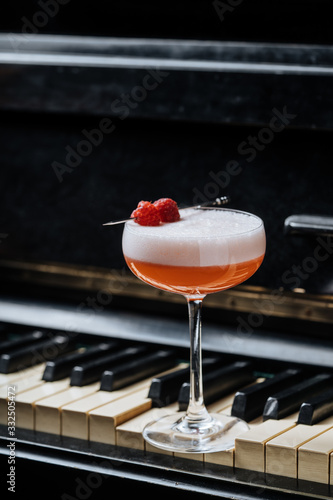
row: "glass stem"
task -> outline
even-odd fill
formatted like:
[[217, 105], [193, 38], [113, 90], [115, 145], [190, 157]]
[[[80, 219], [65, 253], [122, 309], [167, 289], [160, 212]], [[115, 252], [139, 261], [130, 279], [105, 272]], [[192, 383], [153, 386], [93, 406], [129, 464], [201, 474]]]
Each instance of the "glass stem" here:
[[203, 391], [202, 374], [201, 324], [202, 298], [198, 299], [194, 299], [187, 297], [189, 317], [190, 343], [190, 396], [188, 408], [186, 414], [186, 419], [189, 424], [196, 424], [201, 422], [210, 420], [210, 418], [204, 403]]

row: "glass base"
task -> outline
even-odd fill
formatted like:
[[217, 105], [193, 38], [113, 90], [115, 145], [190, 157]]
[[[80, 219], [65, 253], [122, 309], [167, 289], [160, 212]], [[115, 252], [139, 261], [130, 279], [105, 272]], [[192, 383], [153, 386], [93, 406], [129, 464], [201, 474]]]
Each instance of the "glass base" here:
[[204, 453], [224, 451], [233, 448], [235, 443], [235, 438], [249, 429], [248, 424], [240, 419], [220, 414], [209, 414], [208, 419], [199, 423], [191, 423], [187, 418], [185, 413], [175, 413], [161, 418], [146, 425], [143, 431], [143, 436], [146, 441], [155, 447], [174, 452], [185, 453]]

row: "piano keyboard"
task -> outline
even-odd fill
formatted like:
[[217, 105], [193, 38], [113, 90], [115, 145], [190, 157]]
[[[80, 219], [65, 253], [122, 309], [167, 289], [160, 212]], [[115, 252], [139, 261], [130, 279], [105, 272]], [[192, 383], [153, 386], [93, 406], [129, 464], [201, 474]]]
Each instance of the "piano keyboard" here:
[[233, 470], [254, 471], [268, 475], [314, 482], [325, 485], [333, 485], [333, 375], [329, 373], [307, 373], [294, 366], [273, 374], [261, 374], [252, 361], [227, 359], [221, 355], [207, 355], [204, 359], [204, 389], [208, 410], [225, 415], [226, 421], [233, 416], [244, 418], [250, 424], [250, 430], [237, 438], [233, 449], [219, 453], [179, 455], [153, 448], [142, 439], [142, 431], [146, 423], [169, 412], [185, 409], [188, 399], [188, 366], [175, 348], [155, 348], [142, 344], [129, 345], [126, 341], [112, 340], [91, 345], [78, 340], [69, 342], [65, 335], [52, 335], [37, 331], [17, 337], [8, 334], [0, 346], [0, 417], [1, 433], [6, 437], [8, 406], [8, 387], [15, 387], [15, 411], [16, 427], [36, 433], [44, 433], [143, 452], [147, 456], [159, 454], [195, 461], [203, 464], [227, 467]]

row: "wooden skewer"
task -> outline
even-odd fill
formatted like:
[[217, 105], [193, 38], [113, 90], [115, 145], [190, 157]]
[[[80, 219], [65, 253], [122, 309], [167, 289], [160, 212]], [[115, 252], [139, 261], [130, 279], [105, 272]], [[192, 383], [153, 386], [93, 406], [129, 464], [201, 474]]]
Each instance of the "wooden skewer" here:
[[[206, 202], [200, 205], [197, 205], [189, 207], [184, 207], [182, 210], [191, 208], [192, 209], [206, 208], [213, 207], [219, 207], [224, 205], [230, 202], [230, 197], [228, 196], [224, 196], [222, 197], [216, 198], [213, 202], [211, 201]], [[136, 219], [132, 217], [130, 218], [129, 218], [117, 221], [111, 221], [107, 223], [104, 223], [103, 226], [107, 226], [121, 224], [125, 223], [131, 220], [135, 220]]]

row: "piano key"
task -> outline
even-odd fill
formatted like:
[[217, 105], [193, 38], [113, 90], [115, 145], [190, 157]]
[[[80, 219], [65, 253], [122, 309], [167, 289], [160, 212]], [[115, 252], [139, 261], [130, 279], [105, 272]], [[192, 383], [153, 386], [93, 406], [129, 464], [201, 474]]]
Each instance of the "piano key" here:
[[89, 439], [89, 416], [91, 411], [99, 407], [131, 394], [134, 394], [137, 390], [144, 389], [148, 392], [149, 381], [145, 380], [126, 388], [110, 392], [100, 390], [83, 398], [62, 407], [62, 435], [87, 440]]
[[[16, 397], [25, 391], [30, 389], [41, 385], [45, 383], [41, 378], [41, 372], [37, 371], [28, 377], [20, 378], [13, 383], [15, 389], [15, 393]], [[8, 390], [8, 386], [6, 385], [0, 387], [0, 424], [6, 425], [7, 423]]]
[[[235, 463], [235, 445], [234, 447], [223, 451], [203, 454], [203, 462], [209, 464], [209, 463], [229, 467], [234, 467]], [[212, 413], [219, 413], [224, 415], [227, 417], [231, 416], [232, 404], [235, 396], [235, 392], [208, 406], [208, 410]], [[253, 420], [249, 422], [249, 430], [254, 429], [259, 425], [263, 423], [261, 415]], [[176, 455], [185, 458], [190, 456], [192, 460], [201, 460], [201, 454], [195, 454], [181, 455]], [[245, 388], [262, 383], [265, 379], [260, 377], [253, 383], [245, 387]], [[242, 435], [238, 436], [238, 438], [245, 437], [249, 431], [245, 431]], [[226, 422], [227, 424], [229, 419], [226, 418]]]
[[[234, 447], [219, 452], [207, 453], [183, 453], [175, 452], [173, 457], [189, 459], [197, 461], [204, 463], [214, 463], [220, 465], [232, 467], [234, 466]], [[224, 411], [218, 412], [221, 420], [226, 426], [231, 423], [237, 417], [232, 417], [224, 413]], [[219, 403], [224, 407], [224, 402], [222, 401]], [[209, 412], [211, 407], [208, 407]]]
[[239, 418], [248, 422], [262, 415], [267, 398], [273, 394], [301, 380], [302, 374], [300, 370], [290, 369], [279, 373], [273, 377], [266, 380], [259, 384], [255, 384], [237, 392], [233, 404], [231, 414]]
[[[61, 435], [62, 433], [61, 425], [62, 421], [62, 408], [65, 406], [78, 401], [90, 395], [95, 394], [100, 390], [100, 383], [98, 382], [82, 387], [72, 386], [58, 394], [43, 399], [35, 403], [35, 430], [38, 431], [48, 432], [54, 434]], [[180, 365], [181, 369], [184, 365]]]
[[100, 390], [109, 391], [117, 390], [151, 376], [157, 373], [176, 365], [175, 352], [172, 350], [160, 350], [158, 351], [137, 357], [133, 360], [124, 363], [109, 370], [105, 370], [102, 375]]
[[43, 339], [47, 337], [47, 333], [42, 331], [37, 330], [29, 333], [25, 332], [25, 333], [16, 338], [0, 342], [0, 354], [5, 354], [19, 348], [25, 347], [29, 345], [31, 346], [33, 343]]
[[[173, 457], [190, 459], [201, 462], [216, 464], [224, 466], [233, 467], [234, 463], [234, 448], [232, 448], [219, 452], [209, 453], [205, 454], [201, 453], [188, 453], [184, 454], [176, 452]], [[235, 396], [235, 391], [233, 393], [226, 395], [210, 404], [207, 405], [207, 408], [210, 413], [219, 413], [223, 420], [223, 417], [226, 424], [230, 422], [232, 402]], [[145, 443], [145, 448], [146, 452], [157, 453], [155, 452], [161, 453], [161, 450], [154, 447], [149, 443]], [[262, 422], [262, 419], [257, 419], [250, 423], [250, 428]], [[261, 382], [264, 379], [260, 378], [255, 383]], [[172, 454], [171, 452], [163, 451], [165, 453]]]
[[[149, 423], [170, 413], [178, 412], [178, 403], [173, 403], [169, 405], [161, 408], [152, 408], [137, 416], [117, 426], [116, 431], [116, 446], [125, 447], [144, 451], [147, 443], [145, 441], [142, 434], [144, 427]], [[159, 453], [164, 453], [166, 450], [158, 450]], [[166, 454], [172, 455], [171, 451]]]
[[265, 404], [263, 415], [263, 420], [272, 419], [280, 419], [296, 411], [298, 411], [301, 405], [304, 400], [317, 394], [332, 386], [333, 384], [333, 374], [318, 374], [310, 378], [302, 381], [268, 398]]
[[[130, 447], [144, 451], [147, 453], [157, 453], [172, 456], [177, 455], [168, 450], [164, 450], [153, 446], [144, 440], [142, 432], [145, 426], [149, 423], [169, 414], [173, 413], [177, 416], [178, 408], [178, 403], [173, 403], [167, 406], [155, 408], [152, 407], [141, 414], [133, 418], [118, 426], [117, 425], [115, 438], [117, 446]], [[201, 453], [199, 457], [195, 455], [195, 459], [203, 461], [203, 456]], [[193, 456], [188, 454], [187, 453], [186, 458], [190, 458]]]
[[[174, 381], [173, 375], [178, 375], [183, 376], [184, 372], [189, 375], [188, 363], [181, 363], [177, 368], [169, 370], [168, 372], [152, 379], [147, 397], [152, 401], [151, 409], [140, 415], [118, 426], [116, 430], [116, 442], [119, 446], [130, 447], [129, 443], [133, 442], [135, 449], [139, 449], [144, 450], [147, 443], [143, 440], [142, 432], [145, 425], [156, 418], [161, 417], [169, 413], [173, 413], [178, 411], [178, 403], [174, 402], [167, 405], [165, 404], [161, 407], [154, 407], [154, 402], [150, 396], [152, 384], [157, 380], [160, 381], [167, 381], [167, 384], [162, 383], [163, 393], [158, 395], [166, 399], [169, 399], [168, 393], [164, 390], [169, 386], [171, 391], [175, 396], [179, 390], [179, 385], [177, 385], [177, 391], [174, 391], [173, 384], [169, 384], [169, 381]], [[158, 452], [161, 453], [172, 454], [172, 453], [159, 449]]]
[[257, 425], [245, 433], [241, 436], [236, 438], [235, 443], [235, 467], [237, 468], [260, 472], [265, 472], [265, 449], [266, 443], [282, 433], [296, 426], [296, 422], [291, 419], [285, 419], [283, 420], [268, 420]]
[[89, 440], [91, 441], [114, 445], [116, 444], [116, 426], [138, 415], [143, 413], [151, 408], [151, 399], [147, 397], [148, 392], [146, 387], [143, 389], [95, 409], [90, 411], [89, 426]]
[[225, 450], [219, 452], [207, 453], [203, 455], [203, 462], [207, 464], [215, 464], [220, 466], [233, 468], [234, 467], [235, 457], [235, 447]]
[[94, 359], [111, 352], [115, 350], [119, 343], [115, 342], [110, 342], [108, 343], [102, 343], [98, 345], [87, 348], [81, 352], [81, 350], [61, 357], [55, 360], [49, 361], [46, 364], [43, 376], [43, 380], [50, 382], [62, 379], [63, 378], [69, 377], [74, 366], [83, 362]]
[[332, 388], [306, 401], [301, 405], [300, 409], [297, 423], [307, 425], [312, 425], [317, 423], [333, 415], [333, 388]]
[[52, 396], [49, 396], [40, 400], [35, 403], [35, 430], [48, 433], [55, 434], [60, 436], [62, 433], [62, 408], [65, 406], [78, 401], [89, 395], [94, 394], [100, 389], [100, 383], [98, 382], [82, 387], [70, 387], [63, 391]]
[[[248, 454], [248, 462], [245, 468], [252, 469], [252, 463], [251, 461], [254, 456], [257, 462], [261, 462], [261, 466], [257, 467], [262, 471], [265, 470], [265, 445], [278, 434], [283, 433], [285, 429], [292, 429], [296, 424], [295, 419], [295, 418], [287, 421], [281, 422], [276, 426], [276, 422], [265, 424], [266, 429], [266, 435], [262, 432], [265, 428], [260, 430], [260, 438], [255, 438], [252, 434], [252, 449]], [[130, 443], [133, 440], [139, 443], [143, 444], [143, 439], [141, 434], [144, 426], [152, 419], [153, 409], [133, 420], [130, 420], [123, 425], [117, 428], [117, 436], [122, 436], [117, 441], [118, 445], [126, 443], [127, 439]], [[234, 449], [223, 452], [204, 455], [204, 460], [208, 463], [215, 463], [232, 467], [234, 462]], [[145, 443], [146, 450], [153, 452], [164, 453], [163, 451], [152, 447], [147, 443]], [[188, 458], [201, 460], [201, 454], [187, 454], [183, 457]], [[259, 452], [259, 456], [252, 455], [254, 442]], [[217, 411], [216, 404], [209, 407], [209, 411]], [[242, 438], [250, 441], [251, 435], [246, 433]], [[259, 424], [254, 422], [250, 424], [252, 429]], [[229, 399], [230, 398], [224, 398], [224, 402]], [[167, 408], [164, 408], [165, 412], [167, 414]], [[183, 456], [176, 453], [175, 456]], [[225, 406], [221, 401], [220, 405]], [[268, 425], [271, 429], [267, 429]], [[315, 433], [319, 433], [318, 429]]]
[[[109, 392], [110, 391], [99, 391], [62, 407], [61, 416], [62, 414], [62, 435], [70, 437], [80, 438], [87, 440], [89, 437], [89, 416], [91, 411], [104, 405], [110, 403], [119, 399], [135, 393], [143, 389], [145, 390], [147, 395], [152, 378], [148, 378], [131, 385], [122, 389]], [[177, 367], [166, 372], [177, 370]]]
[[299, 447], [298, 452], [298, 480], [309, 480], [320, 483], [329, 484], [330, 480], [330, 455], [333, 451], [333, 429], [329, 429], [329, 430]]
[[107, 369], [117, 365], [121, 362], [129, 360], [145, 352], [146, 348], [142, 346], [135, 347], [128, 347], [97, 358], [82, 363], [74, 367], [71, 372], [71, 379], [70, 384], [73, 386], [81, 386], [93, 383], [101, 379], [103, 372]]
[[65, 335], [55, 335], [57, 336], [47, 338], [34, 343], [32, 346], [26, 346], [0, 355], [0, 373], [9, 373], [41, 363], [54, 358], [73, 349], [74, 344]]
[[[235, 392], [233, 392], [227, 395], [223, 396], [223, 398], [214, 402], [209, 404], [208, 406], [211, 412], [215, 412], [219, 413], [222, 412], [227, 415], [231, 416], [232, 407], [235, 396], [237, 394], [238, 390]], [[252, 385], [259, 384], [265, 380], [265, 379], [261, 377], [242, 388], [242, 390]], [[262, 418], [259, 417], [256, 419], [253, 420], [262, 422]], [[221, 406], [222, 402], [224, 406], [222, 408]]]
[[[145, 425], [154, 420], [168, 414], [178, 412], [178, 403], [173, 403], [169, 405], [159, 408], [153, 408], [119, 426], [116, 430], [116, 444], [120, 446], [130, 447], [130, 443], [134, 443], [135, 449], [139, 449], [144, 450], [148, 453], [158, 453], [162, 454], [173, 455], [173, 453], [169, 451], [156, 448], [144, 441], [142, 434]], [[230, 409], [235, 393], [233, 393], [220, 399], [207, 407], [210, 412], [224, 412], [228, 407]], [[220, 456], [218, 461], [211, 460], [212, 463], [216, 463], [223, 465], [233, 466], [233, 450], [229, 450], [223, 453], [223, 456]], [[195, 460], [204, 461], [205, 457], [203, 454], [185, 454], [185, 458], [190, 458]], [[210, 457], [217, 457], [218, 453], [206, 454]], [[176, 457], [184, 456], [181, 454], [175, 454]]]
[[[162, 450], [164, 449], [154, 447], [154, 446], [147, 442], [145, 442], [145, 454], [148, 455], [151, 453], [156, 453], [164, 455], [174, 456], [174, 453], [168, 450]], [[188, 455], [187, 458], [190, 459], [192, 458]]]
[[[230, 467], [234, 467], [235, 447], [219, 452], [210, 453], [204, 454], [204, 463], [210, 463]], [[208, 406], [208, 410], [212, 413], [221, 413], [227, 416], [231, 416], [232, 405], [235, 395], [235, 393], [226, 396], [217, 402], [213, 403]], [[262, 417], [259, 417], [249, 422], [250, 429], [254, 428], [258, 424], [262, 423]], [[256, 381], [248, 386], [261, 383], [264, 379], [259, 377]]]
[[[47, 408], [47, 406], [43, 407], [43, 402], [47, 400], [47, 399], [52, 400], [53, 400], [54, 404], [54, 407], [56, 407], [56, 402], [55, 404], [56, 397], [62, 395], [67, 392], [67, 390], [73, 389], [74, 390], [84, 390], [88, 388], [89, 387], [90, 392], [91, 391], [88, 395], [89, 397], [92, 393], [94, 394], [101, 391], [98, 391], [98, 384], [92, 384], [91, 386], [82, 387], [70, 387], [70, 388], [55, 395], [50, 397], [48, 395], [45, 399], [43, 398], [38, 403], [37, 401], [35, 406], [36, 408], [36, 429], [37, 427], [37, 420], [38, 408], [40, 409]], [[105, 421], [105, 425], [107, 425], [110, 429], [115, 423], [116, 427], [116, 433], [114, 436], [118, 435], [118, 424], [121, 420], [120, 414], [120, 410], [121, 406], [119, 406], [117, 412], [113, 414], [112, 418], [114, 418], [113, 422], [115, 422], [112, 424], [106, 422]], [[216, 462], [222, 465], [227, 465], [232, 466], [233, 462], [233, 458], [234, 450], [231, 450], [231, 452], [229, 458], [225, 456], [219, 459], [221, 460]], [[135, 405], [134, 410], [134, 412], [138, 412], [139, 413], [138, 417], [134, 418], [133, 419], [133, 423], [136, 419], [140, 419], [140, 418], [144, 419], [144, 415], [146, 415], [147, 411], [144, 411], [144, 413], [140, 413], [145, 406], [145, 405], [140, 409], [140, 405]], [[132, 419], [132, 417], [128, 417], [130, 410], [131, 406], [128, 400], [128, 404], [125, 417], [126, 421], [124, 424], [120, 424], [120, 431], [122, 426], [123, 425], [127, 426], [126, 425], [131, 423]], [[60, 425], [60, 420], [61, 408], [57, 407], [56, 410], [57, 416], [57, 420], [56, 418], [57, 423], [56, 425], [58, 429], [57, 433], [61, 432]], [[207, 454], [203, 456], [203, 460], [209, 462], [211, 456], [218, 459], [219, 452], [215, 454]], [[230, 409], [232, 399], [228, 396], [229, 397], [223, 398], [224, 401], [228, 399], [228, 404], [224, 407], [226, 410], [226, 407]], [[71, 399], [69, 404], [68, 399], [64, 402], [64, 406], [71, 404], [74, 401]], [[83, 397], [81, 393], [81, 395], [77, 395], [77, 401], [85, 398]], [[48, 419], [45, 413], [44, 416], [44, 424]], [[98, 417], [104, 418], [107, 416], [104, 414], [102, 415], [98, 415]], [[2, 375], [7, 377], [10, 376], [14, 375], [16, 374], [12, 374], [8, 375]], [[267, 440], [266, 445], [271, 442], [270, 440]], [[103, 407], [98, 407], [99, 411]], [[48, 430], [44, 429], [45, 432], [48, 432]], [[113, 409], [110, 406], [109, 410]], [[90, 422], [90, 415], [89, 418], [88, 422]], [[296, 420], [294, 420], [293, 423], [296, 423]], [[254, 430], [251, 424], [252, 429], [250, 430]], [[200, 459], [199, 457], [197, 454], [197, 458]], [[114, 410], [117, 407], [113, 407]], [[217, 463], [213, 461], [212, 461], [212, 463]], [[111, 427], [108, 425], [110, 424], [112, 426]], [[117, 444], [118, 442], [118, 437], [117, 438]], [[149, 450], [149, 445], [148, 447], [148, 452]], [[118, 420], [118, 416], [119, 414], [119, 419]], [[289, 422], [291, 421], [288, 418]], [[116, 440], [116, 437], [113, 438]], [[222, 462], [225, 460], [225, 463]], [[251, 467], [248, 469], [251, 470]], [[126, 396], [122, 396], [120, 397], [124, 397]], [[97, 412], [95, 413], [99, 413], [101, 412]], [[41, 428], [38, 430], [42, 430]], [[89, 433], [89, 429], [88, 427], [88, 431]], [[89, 438], [89, 434], [88, 432], [88, 436]], [[154, 451], [156, 452], [156, 448]], [[19, 375], [18, 372], [17, 375]], [[119, 401], [118, 398], [117, 401]], [[126, 419], [129, 418], [129, 420]], [[267, 447], [266, 450], [267, 452]], [[258, 456], [256, 459], [257, 460]], [[118, 412], [119, 409], [119, 413]]]
[[266, 473], [288, 477], [297, 479], [298, 453], [299, 447], [333, 427], [333, 417], [332, 417], [317, 425], [311, 426], [299, 424], [266, 443]]
[[[247, 362], [236, 362], [229, 365], [220, 367], [218, 369], [209, 371], [203, 375], [203, 384], [204, 400], [207, 405], [227, 394], [234, 391], [255, 380], [251, 363]], [[181, 387], [178, 398], [179, 408], [180, 411], [186, 411], [189, 403], [190, 393], [190, 382], [185, 382]]]
[[188, 365], [185, 365], [183, 369], [176, 372], [170, 373], [160, 377], [154, 377], [151, 382], [148, 395], [152, 401], [152, 407], [163, 407], [168, 405], [177, 400], [177, 397], [179, 393], [179, 389], [184, 381], [189, 379], [190, 373]]
[[69, 379], [64, 379], [53, 383], [47, 382], [43, 383], [43, 384], [17, 395], [15, 401], [15, 411], [16, 425], [21, 428], [35, 430], [35, 404], [40, 400], [46, 397], [60, 392], [66, 389], [69, 385]]
[[45, 368], [45, 363], [38, 364], [32, 367], [8, 374], [4, 374], [0, 373], [0, 387], [6, 385], [10, 384], [8, 383], [13, 383], [17, 380], [21, 379], [28, 378], [32, 375], [36, 375], [37, 373], [42, 379], [42, 374]]
[[[149, 391], [149, 396], [152, 400], [152, 407], [161, 407], [169, 405], [177, 400], [180, 388], [184, 382], [188, 381], [190, 377], [190, 370], [188, 364], [184, 365], [183, 369], [169, 373], [160, 377], [154, 377], [152, 380]], [[207, 370], [219, 366], [221, 362], [221, 357], [215, 358], [205, 358], [203, 361], [203, 369]]]

